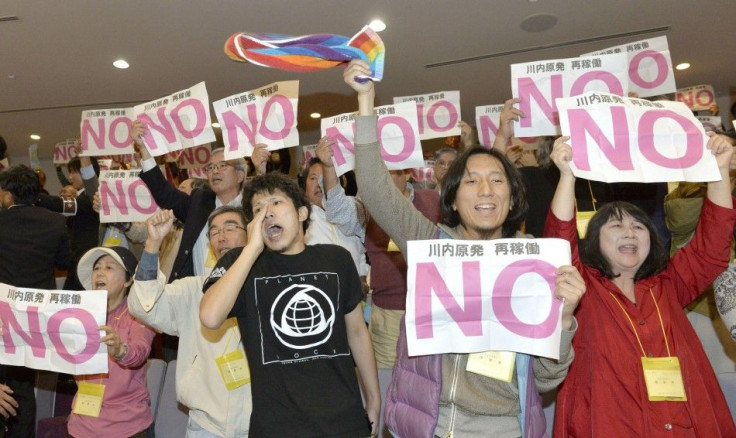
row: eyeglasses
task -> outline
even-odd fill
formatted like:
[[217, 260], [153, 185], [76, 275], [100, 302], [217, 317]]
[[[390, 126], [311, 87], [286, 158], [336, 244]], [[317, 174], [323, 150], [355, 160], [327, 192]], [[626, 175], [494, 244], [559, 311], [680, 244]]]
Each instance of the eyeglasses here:
[[245, 230], [247, 229], [236, 224], [230, 223], [225, 225], [221, 228], [210, 228], [207, 235], [209, 239], [217, 238], [222, 232], [226, 236], [233, 235], [238, 229]]
[[221, 172], [228, 167], [233, 166], [233, 165], [225, 161], [222, 161], [218, 163], [211, 163], [204, 167], [205, 172], [209, 174], [215, 171]]

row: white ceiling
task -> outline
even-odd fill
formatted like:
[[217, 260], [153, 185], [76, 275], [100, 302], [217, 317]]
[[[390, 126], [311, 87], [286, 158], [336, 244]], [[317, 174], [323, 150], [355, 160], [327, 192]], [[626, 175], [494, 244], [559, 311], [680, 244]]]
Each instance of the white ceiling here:
[[[729, 95], [729, 86], [736, 85], [735, 0], [479, 0], [457, 1], [423, 0], [253, 0], [249, 1], [223, 0], [1, 0], [0, 16], [18, 16], [20, 21], [0, 22], [0, 134], [6, 138], [14, 162], [26, 162], [30, 133], [40, 134], [39, 156], [49, 159], [55, 142], [78, 136], [82, 109], [132, 106], [205, 81], [211, 101], [280, 80], [300, 79], [299, 128], [303, 144], [317, 141], [319, 122], [307, 116], [315, 110], [327, 116], [356, 110], [356, 100], [341, 78], [340, 68], [311, 73], [289, 73], [231, 61], [223, 54], [223, 45], [230, 34], [240, 31], [281, 33], [298, 35], [321, 32], [352, 35], [373, 19], [382, 18], [389, 27], [381, 33], [387, 50], [384, 80], [378, 84], [378, 104], [392, 103], [392, 97], [460, 89], [463, 118], [473, 121], [475, 106], [501, 103], [511, 95], [509, 64], [568, 57], [662, 34], [658, 33], [540, 50], [428, 69], [428, 64], [669, 26], [667, 34], [673, 63], [691, 62], [691, 69], [675, 73], [678, 87], [711, 83], [721, 98]], [[522, 30], [519, 25], [526, 16], [548, 12], [560, 18], [555, 28], [534, 34]], [[124, 57], [132, 66], [126, 70], [115, 69], [111, 62]]]

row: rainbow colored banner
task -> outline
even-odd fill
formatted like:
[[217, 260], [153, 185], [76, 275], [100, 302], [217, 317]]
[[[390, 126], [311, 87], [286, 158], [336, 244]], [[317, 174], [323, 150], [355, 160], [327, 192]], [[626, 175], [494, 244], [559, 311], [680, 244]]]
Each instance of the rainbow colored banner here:
[[383, 76], [385, 49], [384, 44], [376, 32], [366, 26], [352, 38], [333, 34], [316, 34], [300, 36], [293, 36], [277, 34], [257, 34], [244, 32], [233, 34], [227, 41], [224, 48], [225, 53], [230, 59], [241, 62], [249, 62], [257, 65], [289, 71], [302, 72], [316, 71], [337, 66], [344, 66], [354, 59], [361, 59], [369, 63], [372, 71], [371, 80], [380, 81]]

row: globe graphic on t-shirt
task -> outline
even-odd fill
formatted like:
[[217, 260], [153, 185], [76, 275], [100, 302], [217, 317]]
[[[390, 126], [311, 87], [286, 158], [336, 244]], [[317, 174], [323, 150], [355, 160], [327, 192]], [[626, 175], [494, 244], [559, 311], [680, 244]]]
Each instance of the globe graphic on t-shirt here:
[[310, 335], [318, 333], [324, 330], [326, 322], [325, 315], [314, 299], [305, 294], [298, 294], [288, 303], [283, 316], [283, 326], [287, 327], [296, 334], [306, 335]]
[[305, 284], [297, 284], [289, 287], [281, 292], [276, 298], [272, 306], [270, 322], [275, 334], [284, 345], [293, 348], [301, 349], [308, 348], [322, 344], [330, 337], [335, 319], [335, 308], [328, 296], [321, 290], [313, 285]]

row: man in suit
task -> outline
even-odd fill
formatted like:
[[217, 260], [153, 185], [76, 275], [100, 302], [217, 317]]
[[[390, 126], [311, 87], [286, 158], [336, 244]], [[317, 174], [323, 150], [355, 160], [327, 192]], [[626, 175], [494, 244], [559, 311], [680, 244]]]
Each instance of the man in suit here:
[[[0, 282], [17, 287], [45, 289], [55, 289], [54, 268], [65, 269], [70, 267], [71, 260], [69, 240], [63, 216], [34, 205], [40, 189], [40, 183], [34, 171], [25, 165], [16, 165], [0, 173], [0, 256]], [[32, 437], [35, 433], [35, 398], [33, 390], [35, 372], [24, 367], [5, 366], [5, 383], [12, 391], [17, 404], [16, 415], [8, 419], [8, 437]]]

